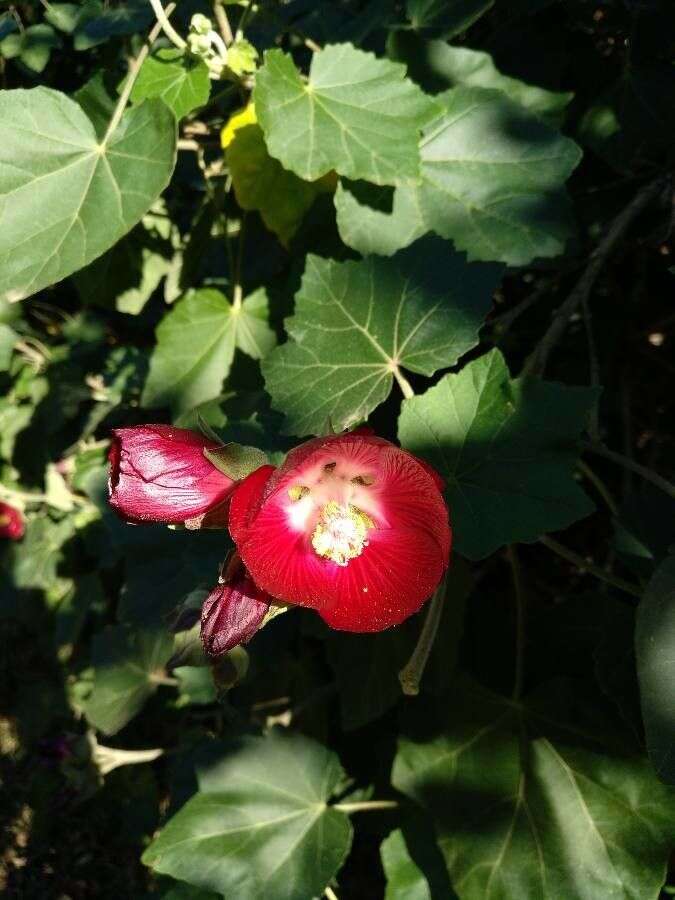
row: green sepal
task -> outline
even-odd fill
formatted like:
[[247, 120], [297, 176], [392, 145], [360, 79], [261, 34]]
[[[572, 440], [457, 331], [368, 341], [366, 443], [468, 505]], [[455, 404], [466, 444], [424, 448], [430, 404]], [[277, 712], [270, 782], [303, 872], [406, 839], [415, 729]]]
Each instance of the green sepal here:
[[224, 474], [233, 480], [238, 481], [246, 477], [261, 466], [268, 464], [268, 457], [263, 451], [257, 448], [238, 444], [230, 442], [215, 450], [204, 449], [204, 455], [210, 462]]

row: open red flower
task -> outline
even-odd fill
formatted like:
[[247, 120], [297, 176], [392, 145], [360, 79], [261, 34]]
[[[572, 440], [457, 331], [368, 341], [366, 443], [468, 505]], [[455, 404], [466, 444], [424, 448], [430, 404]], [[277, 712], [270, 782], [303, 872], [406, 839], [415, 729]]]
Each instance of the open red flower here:
[[217, 450], [217, 444], [192, 431], [159, 424], [117, 429], [113, 431], [110, 452], [109, 496], [111, 505], [125, 520], [133, 522], [151, 522], [180, 523], [213, 511], [227, 500], [236, 483], [213, 465], [204, 455], [204, 449]]
[[18, 540], [22, 538], [24, 534], [25, 528], [23, 516], [20, 510], [3, 502], [0, 502], [0, 539], [4, 538], [12, 540]]
[[355, 433], [311, 440], [291, 451], [282, 467], [263, 466], [244, 479], [233, 494], [230, 510], [230, 531], [245, 566], [259, 588], [278, 599], [316, 609], [331, 627], [354, 632], [375, 632], [397, 624], [416, 612], [437, 587], [448, 564], [451, 538], [447, 509], [439, 489], [440, 477], [420, 460], [385, 440], [370, 434]]

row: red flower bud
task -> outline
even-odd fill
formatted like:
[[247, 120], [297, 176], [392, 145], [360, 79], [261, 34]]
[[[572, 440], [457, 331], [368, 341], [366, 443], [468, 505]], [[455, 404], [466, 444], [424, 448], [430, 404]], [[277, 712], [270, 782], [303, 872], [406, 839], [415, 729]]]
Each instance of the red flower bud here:
[[442, 479], [425, 463], [383, 439], [362, 432], [312, 440], [291, 451], [282, 467], [263, 466], [243, 480], [233, 494], [230, 510], [230, 531], [243, 561], [258, 587], [278, 599], [316, 609], [330, 626], [342, 630], [361, 632], [379, 631], [399, 623], [417, 611], [438, 585], [449, 562], [451, 535], [447, 509], [439, 488]]
[[116, 429], [112, 433], [112, 442], [110, 450], [109, 498], [112, 506], [121, 517], [130, 522], [152, 522], [179, 523], [199, 517], [223, 503], [230, 495], [235, 482], [217, 469], [204, 455], [204, 449], [216, 449], [218, 445], [197, 433], [160, 424]]
[[12, 540], [18, 540], [22, 538], [24, 534], [25, 528], [24, 520], [21, 511], [3, 502], [0, 502], [0, 539], [5, 538]]
[[213, 589], [205, 601], [202, 609], [201, 636], [205, 652], [213, 657], [226, 652], [238, 645], [249, 641], [261, 625], [268, 611], [271, 598], [257, 587], [246, 570], [236, 552], [231, 558], [221, 584]]

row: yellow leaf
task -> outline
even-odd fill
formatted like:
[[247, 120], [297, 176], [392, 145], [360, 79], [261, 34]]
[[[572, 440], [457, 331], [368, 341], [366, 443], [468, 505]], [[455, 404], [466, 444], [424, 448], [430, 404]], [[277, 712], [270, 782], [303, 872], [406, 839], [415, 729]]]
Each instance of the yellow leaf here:
[[238, 130], [248, 125], [257, 123], [256, 113], [254, 104], [251, 102], [247, 106], [235, 111], [221, 131], [221, 145], [224, 150], [231, 144]]

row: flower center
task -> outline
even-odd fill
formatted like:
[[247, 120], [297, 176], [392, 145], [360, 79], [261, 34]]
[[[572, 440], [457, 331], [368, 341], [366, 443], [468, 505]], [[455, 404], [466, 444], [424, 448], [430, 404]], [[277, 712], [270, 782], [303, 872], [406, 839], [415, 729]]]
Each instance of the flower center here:
[[319, 556], [330, 560], [341, 566], [347, 566], [349, 560], [359, 556], [368, 544], [367, 535], [369, 529], [375, 526], [369, 516], [357, 507], [349, 503], [343, 505], [333, 500], [323, 506], [311, 539], [312, 547]]

